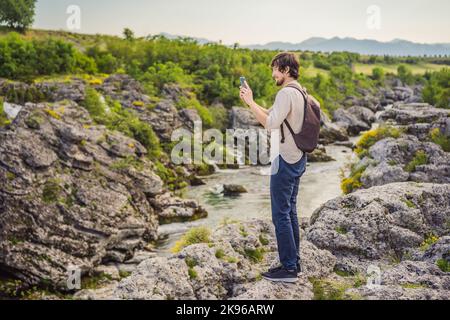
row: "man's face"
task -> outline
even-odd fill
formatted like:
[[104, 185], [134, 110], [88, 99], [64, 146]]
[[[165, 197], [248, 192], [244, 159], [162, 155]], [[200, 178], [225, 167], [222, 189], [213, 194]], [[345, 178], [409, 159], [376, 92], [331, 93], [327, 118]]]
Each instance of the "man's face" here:
[[288, 72], [283, 73], [280, 71], [279, 70], [277, 66], [274, 66], [272, 70], [272, 78], [276, 81], [276, 85], [279, 86], [283, 86], [286, 80]]

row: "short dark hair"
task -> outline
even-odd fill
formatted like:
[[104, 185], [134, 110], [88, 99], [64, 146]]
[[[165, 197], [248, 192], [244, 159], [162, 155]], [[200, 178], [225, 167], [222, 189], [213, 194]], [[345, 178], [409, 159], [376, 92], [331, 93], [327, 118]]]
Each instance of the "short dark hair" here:
[[277, 54], [273, 59], [271, 63], [271, 67], [277, 67], [279, 71], [284, 72], [288, 69], [286, 68], [289, 67], [289, 75], [294, 79], [298, 79], [299, 77], [299, 67], [300, 65], [298, 57], [293, 53], [287, 52], [284, 52]]

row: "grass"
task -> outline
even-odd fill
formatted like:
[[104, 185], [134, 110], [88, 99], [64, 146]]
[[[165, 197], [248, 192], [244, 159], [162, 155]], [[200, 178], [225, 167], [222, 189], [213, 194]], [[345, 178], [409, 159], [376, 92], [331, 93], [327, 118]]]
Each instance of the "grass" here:
[[440, 145], [445, 152], [450, 152], [450, 137], [448, 137], [444, 134], [443, 134], [439, 128], [435, 128], [430, 131], [430, 140], [436, 144]]
[[244, 237], [248, 237], [249, 233], [246, 231], [244, 226], [240, 226], [239, 231], [240, 229], [240, 234]]
[[412, 283], [405, 283], [401, 284], [401, 288], [402, 287], [406, 289], [420, 289], [427, 288], [427, 286], [422, 284]]
[[190, 279], [196, 279], [198, 276], [197, 272], [192, 268], [190, 268], [189, 267], [188, 272]]
[[256, 263], [262, 262], [265, 252], [264, 248], [258, 248], [254, 249], [245, 249], [244, 252], [244, 256], [251, 261], [251, 262]]
[[269, 240], [261, 234], [259, 237], [259, 240], [262, 245], [265, 246], [269, 245]]
[[339, 226], [335, 228], [335, 231], [339, 234], [344, 235], [348, 233], [348, 231], [345, 227]]
[[179, 252], [184, 248], [190, 245], [200, 243], [209, 243], [211, 242], [210, 238], [211, 234], [211, 232], [208, 228], [204, 227], [197, 227], [189, 230], [180, 240], [176, 242], [174, 246], [171, 250], [174, 254]]
[[437, 236], [431, 233], [427, 235], [421, 245], [420, 248], [421, 251], [425, 251], [429, 249], [430, 246], [436, 243], [439, 239]]
[[4, 106], [3, 108], [4, 101], [2, 97], [0, 97], [0, 127], [5, 126], [10, 124], [11, 122], [8, 118], [5, 112], [4, 111]]
[[319, 74], [328, 77], [330, 72], [326, 70], [314, 67], [315, 66], [309, 66], [308, 68], [304, 69], [304, 75], [308, 77], [314, 77], [318, 75]]
[[405, 166], [404, 170], [408, 172], [413, 172], [415, 171], [417, 166], [424, 165], [428, 163], [428, 157], [425, 152], [426, 151], [420, 150], [418, 151], [417, 151], [413, 159]]
[[[397, 69], [400, 64], [384, 64], [380, 63], [376, 64], [372, 64], [354, 63], [354, 71], [357, 73], [362, 73], [366, 75], [372, 75], [373, 69], [378, 68], [382, 69], [386, 73], [390, 73], [397, 74]], [[445, 65], [426, 63], [421, 63], [414, 65], [408, 65], [408, 67], [412, 73], [417, 75], [424, 74], [428, 71], [432, 72], [433, 71], [439, 71], [444, 68], [449, 67]]]
[[238, 263], [239, 261], [237, 258], [233, 257], [226, 257], [225, 260], [229, 263]]
[[101, 273], [96, 275], [83, 278], [81, 282], [81, 288], [84, 289], [97, 289], [107, 282], [112, 281], [112, 277], [108, 274], [104, 273]]
[[61, 115], [56, 112], [56, 111], [50, 109], [46, 109], [44, 110], [47, 114], [47, 115], [57, 120], [61, 120]]
[[417, 208], [417, 207], [411, 200], [407, 199], [401, 199], [403, 203], [404, 202], [409, 208]]
[[42, 199], [44, 203], [49, 204], [57, 202], [59, 198], [60, 192], [61, 194], [62, 189], [57, 179], [49, 179], [45, 184], [42, 193]]
[[444, 259], [440, 259], [436, 261], [436, 265], [444, 272], [450, 272], [450, 262]]
[[91, 116], [95, 118], [99, 117], [103, 117], [105, 114], [105, 106], [102, 102], [100, 98], [100, 94], [94, 89], [90, 87], [86, 87], [85, 99], [82, 105], [86, 108]]
[[223, 259], [225, 257], [225, 253], [223, 249], [217, 249], [215, 255], [217, 259]]
[[133, 156], [129, 156], [127, 157], [116, 161], [111, 165], [111, 169], [118, 171], [126, 170], [127, 169], [132, 167], [139, 171], [143, 171], [143, 164], [140, 160]]
[[32, 114], [25, 119], [25, 123], [29, 128], [34, 129], [40, 129], [40, 127], [45, 120], [44, 119], [41, 114], [38, 113], [40, 112], [34, 111]]
[[197, 272], [195, 271], [194, 267], [198, 265], [198, 264], [197, 260], [189, 256], [185, 258], [186, 265], [188, 266], [188, 272], [190, 279], [196, 279], [198, 276]]
[[[312, 278], [310, 281], [313, 285], [314, 300], [352, 300], [352, 296], [346, 295], [346, 290], [352, 288], [350, 284], [346, 282], [341, 282], [330, 280], [324, 280]], [[353, 299], [359, 299], [359, 297], [353, 297]]]

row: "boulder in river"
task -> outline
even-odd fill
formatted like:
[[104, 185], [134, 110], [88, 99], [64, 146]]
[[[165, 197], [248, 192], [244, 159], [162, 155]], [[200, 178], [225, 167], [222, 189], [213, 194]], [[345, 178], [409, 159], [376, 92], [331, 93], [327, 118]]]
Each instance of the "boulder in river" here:
[[248, 192], [244, 186], [233, 184], [225, 184], [223, 187], [223, 194], [226, 196], [233, 196]]

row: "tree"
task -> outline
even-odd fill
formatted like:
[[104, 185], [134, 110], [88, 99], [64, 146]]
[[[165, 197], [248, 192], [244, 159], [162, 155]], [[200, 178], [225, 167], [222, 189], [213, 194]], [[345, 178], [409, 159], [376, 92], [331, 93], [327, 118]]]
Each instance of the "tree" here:
[[35, 8], [36, 0], [2, 0], [0, 3], [0, 24], [4, 24], [11, 28], [16, 29], [20, 31], [24, 31], [28, 27], [34, 22]]
[[383, 82], [385, 78], [385, 74], [383, 69], [379, 67], [375, 67], [372, 71], [372, 79], [381, 83]]
[[125, 28], [123, 32], [123, 35], [126, 40], [130, 41], [134, 40], [135, 36], [134, 37], [134, 32], [130, 29], [129, 28]]

